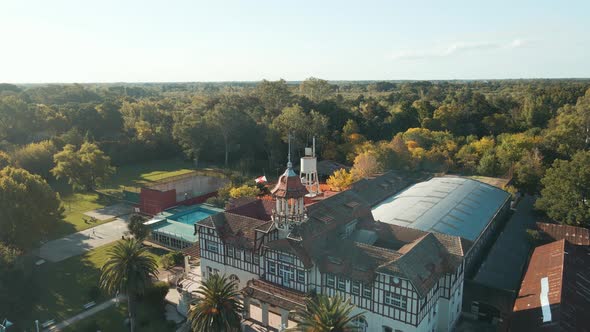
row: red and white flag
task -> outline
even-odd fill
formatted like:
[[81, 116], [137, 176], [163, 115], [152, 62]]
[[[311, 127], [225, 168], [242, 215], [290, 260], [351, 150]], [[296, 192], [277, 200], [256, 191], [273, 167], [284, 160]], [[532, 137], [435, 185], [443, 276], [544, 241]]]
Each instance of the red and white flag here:
[[267, 178], [264, 176], [262, 176], [255, 179], [256, 184], [257, 183], [263, 183], [267, 182]]

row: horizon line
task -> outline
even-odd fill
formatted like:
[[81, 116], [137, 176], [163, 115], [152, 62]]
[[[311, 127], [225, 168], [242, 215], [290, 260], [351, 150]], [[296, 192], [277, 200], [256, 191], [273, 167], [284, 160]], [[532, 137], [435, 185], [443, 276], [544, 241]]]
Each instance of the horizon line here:
[[[516, 81], [520, 80], [524, 81], [529, 80], [590, 80], [590, 77], [531, 77], [509, 78], [462, 78], [440, 79], [407, 79], [409, 78], [398, 79], [325, 79], [313, 76], [301, 80], [289, 80], [283, 79], [287, 83], [299, 83], [311, 78], [315, 78], [324, 80], [328, 82], [359, 82], [357, 83], [370, 82], [442, 82], [465, 81]], [[71, 81], [23, 82], [0, 82], [0, 84], [25, 85], [60, 84], [171, 84], [212, 83], [216, 84], [231, 83], [258, 83], [264, 80], [272, 82], [281, 80], [283, 78], [275, 79], [269, 79], [264, 78], [257, 80], [214, 80], [192, 81]]]

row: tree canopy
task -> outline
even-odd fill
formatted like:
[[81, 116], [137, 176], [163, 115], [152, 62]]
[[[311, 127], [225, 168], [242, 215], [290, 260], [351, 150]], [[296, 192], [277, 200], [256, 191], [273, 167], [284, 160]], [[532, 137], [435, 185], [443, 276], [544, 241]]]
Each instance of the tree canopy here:
[[58, 195], [54, 192], [44, 179], [25, 170], [9, 166], [0, 170], [0, 211], [2, 211], [2, 218], [0, 218], [0, 241], [20, 248], [29, 248], [38, 244], [40, 240], [45, 238], [61, 218], [63, 211]]
[[580, 151], [574, 155], [571, 161], [563, 160], [555, 160], [551, 168], [547, 169], [546, 173], [541, 182], [543, 188], [541, 191], [541, 196], [536, 202], [536, 207], [546, 212], [548, 216], [558, 221], [572, 225], [576, 225], [590, 227], [590, 151]]
[[101, 151], [96, 144], [86, 142], [78, 149], [72, 144], [66, 145], [62, 151], [54, 155], [54, 159], [56, 166], [50, 171], [58, 178], [67, 178], [69, 183], [78, 188], [87, 190], [91, 190], [97, 185], [103, 183], [115, 171], [114, 167], [110, 166], [110, 158]]

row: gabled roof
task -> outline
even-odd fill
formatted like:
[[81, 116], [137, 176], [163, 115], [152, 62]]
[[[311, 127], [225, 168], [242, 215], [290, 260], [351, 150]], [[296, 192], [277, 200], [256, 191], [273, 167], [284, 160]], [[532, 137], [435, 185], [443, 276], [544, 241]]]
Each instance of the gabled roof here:
[[262, 227], [272, 222], [226, 212], [222, 212], [208, 217], [195, 225], [197, 226], [214, 227], [224, 243], [233, 245], [239, 248], [245, 248], [249, 249], [254, 248], [256, 238], [255, 234], [257, 228]]
[[311, 259], [301, 245], [301, 242], [286, 238], [268, 242], [264, 245], [272, 250], [280, 251], [292, 254], [300, 259], [304, 265], [305, 268], [309, 268], [312, 267], [312, 263]]
[[[525, 329], [531, 331], [539, 330], [560, 331], [590, 331], [590, 316], [586, 313], [590, 306], [590, 251], [588, 246], [581, 246], [571, 245], [563, 239], [536, 248], [532, 255], [517, 298], [514, 305], [511, 326], [515, 331]], [[543, 314], [543, 302], [541, 292], [542, 288], [541, 283], [546, 278], [548, 284], [547, 305]], [[550, 316], [550, 320], [544, 323], [543, 319], [544, 315], [546, 319]]]
[[[271, 241], [264, 245], [271, 249], [290, 253], [300, 258], [308, 268], [314, 263], [322, 273], [331, 273], [364, 282], [370, 282], [378, 271], [410, 280], [420, 295], [424, 296], [436, 281], [445, 274], [455, 272], [461, 262], [471, 243], [456, 236], [428, 232], [374, 221], [371, 211], [371, 204], [355, 190], [348, 190], [325, 199], [307, 207], [308, 219], [293, 230], [299, 240], [288, 238]], [[225, 241], [239, 241], [234, 238], [245, 237], [248, 244], [253, 244], [256, 230], [267, 231], [272, 222], [233, 214], [242, 211], [238, 209], [213, 216], [206, 221], [216, 227]], [[371, 236], [347, 237], [346, 227], [356, 221], [356, 228]], [[352, 238], [367, 240], [363, 243], [353, 241]]]
[[[461, 263], [463, 255], [449, 252], [448, 246], [455, 252], [459, 252], [461, 246], [459, 237], [448, 238], [439, 236], [432, 233], [428, 233], [415, 241], [404, 246], [397, 251], [402, 255], [397, 259], [380, 268], [382, 270], [396, 274], [411, 281], [418, 293], [422, 296], [426, 295], [435, 283], [445, 274], [454, 273]], [[441, 243], [442, 238], [445, 243]]]

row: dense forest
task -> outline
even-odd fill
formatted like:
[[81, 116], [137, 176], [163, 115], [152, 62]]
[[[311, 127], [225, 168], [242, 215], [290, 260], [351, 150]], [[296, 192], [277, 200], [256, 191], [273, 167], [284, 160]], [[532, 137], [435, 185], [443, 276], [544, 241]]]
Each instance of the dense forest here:
[[[245, 172], [274, 174], [274, 170], [283, 167], [287, 153], [286, 144], [288, 133], [292, 133], [295, 156], [300, 155], [313, 136], [317, 137], [319, 157], [351, 165], [370, 162], [370, 171], [395, 169], [507, 177], [512, 177], [516, 190], [533, 194], [541, 192], [544, 173], [558, 160], [572, 160], [575, 154], [587, 151], [590, 144], [590, 80], [524, 80], [380, 82], [332, 82], [311, 78], [301, 82], [276, 81], [215, 83], [23, 85], [0, 84], [0, 137], [1, 163], [24, 169], [47, 180], [56, 177], [70, 178], [72, 185], [88, 190], [113, 171], [113, 167], [138, 162], [182, 156], [195, 161], [195, 165], [215, 165]], [[97, 167], [101, 169], [83, 180], [72, 180], [74, 170], [62, 167], [76, 162], [79, 170]], [[584, 219], [549, 214], [554, 218], [580, 224]], [[93, 166], [84, 166], [81, 159]]]
[[[328, 159], [352, 166], [352, 171], [340, 170], [327, 180], [336, 189], [344, 188], [357, 179], [386, 170], [492, 176], [512, 179], [509, 191], [537, 195], [536, 207], [548, 218], [557, 222], [588, 226], [590, 217], [590, 80], [504, 80], [492, 81], [332, 82], [311, 78], [301, 82], [276, 81], [215, 83], [23, 85], [0, 84], [0, 241], [0, 297], [7, 299], [0, 307], [17, 316], [29, 312], [35, 290], [17, 258], [36, 247], [61, 217], [64, 209], [60, 197], [48, 183], [66, 180], [77, 191], [93, 191], [120, 166], [158, 159], [184, 158], [193, 162], [195, 167], [214, 166], [240, 173], [272, 176], [285, 167], [288, 135], [292, 137], [292, 154], [299, 157], [315, 136], [320, 159]], [[253, 195], [259, 191], [242, 183], [224, 189], [224, 195]], [[223, 206], [224, 198], [213, 202]]]
[[37, 203], [7, 219], [0, 241], [19, 248], [28, 248], [40, 238], [18, 231], [24, 227], [42, 230], [49, 224], [44, 219], [59, 218], [59, 199], [45, 182], [64, 178], [77, 190], [93, 190], [119, 166], [149, 160], [182, 157], [194, 161], [195, 166], [216, 166], [242, 172], [274, 174], [285, 166], [288, 134], [292, 135], [293, 155], [299, 156], [315, 135], [319, 157], [354, 166], [351, 173], [339, 172], [331, 181], [337, 188], [375, 172], [390, 170], [417, 171], [512, 178], [513, 186], [509, 190], [542, 195], [536, 206], [556, 221], [574, 224], [587, 224], [589, 215], [587, 163], [590, 143], [590, 80], [506, 80], [498, 81], [332, 82], [311, 78], [302, 82], [268, 81], [253, 83], [90, 84], [52, 85], [0, 85], [0, 168], [4, 168], [0, 177], [6, 211], [16, 203], [27, 206], [18, 195], [19, 185], [34, 183], [39, 189], [34, 193], [22, 192], [22, 195], [38, 195]]

